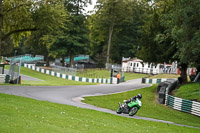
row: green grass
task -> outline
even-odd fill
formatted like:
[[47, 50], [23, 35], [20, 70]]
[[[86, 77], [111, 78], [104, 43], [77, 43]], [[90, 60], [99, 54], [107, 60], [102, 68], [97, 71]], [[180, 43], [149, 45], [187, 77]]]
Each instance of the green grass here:
[[[110, 76], [111, 72], [109, 70], [103, 69], [84, 69], [83, 71], [77, 72], [77, 76], [91, 78], [108, 78], [106, 79], [110, 78]], [[145, 74], [129, 73], [124, 73], [126, 82], [128, 80], [140, 78], [147, 77], [147, 75]]]
[[126, 82], [128, 80], [140, 78], [144, 78], [148, 76], [149, 75], [144, 74], [132, 73], [124, 73]]
[[21, 133], [37, 133], [35, 132], [44, 133], [76, 133], [80, 132], [93, 133], [106, 133], [127, 132], [142, 133], [146, 132], [153, 133], [162, 132], [175, 133], [179, 132], [184, 133], [199, 133], [200, 130], [191, 128], [183, 127], [162, 123], [133, 119], [105, 113], [92, 110], [79, 108], [71, 106], [53, 103], [43, 101], [39, 101], [27, 98], [22, 97], [3, 94], [0, 94], [0, 129], [0, 133], [16, 133], [14, 132]]
[[106, 78], [106, 79], [110, 78], [110, 71], [109, 71], [105, 69], [85, 69], [82, 71], [78, 71], [76, 75], [81, 77], [92, 78]]
[[194, 126], [200, 127], [200, 118], [196, 116], [189, 114], [177, 111], [163, 105], [159, 104], [158, 105], [157, 98], [158, 100], [156, 93], [156, 85], [151, 86], [153, 87], [149, 87], [136, 90], [122, 93], [109, 95], [103, 96], [85, 97], [85, 99], [83, 102], [97, 106], [104, 108], [110, 109], [112, 110], [116, 110], [118, 106], [118, 102], [122, 102], [122, 100], [131, 98], [139, 93], [140, 93], [143, 95], [142, 102], [142, 108], [138, 111], [137, 115], [139, 116], [143, 116], [153, 118], [169, 121], [175, 122], [176, 123]]
[[191, 84], [187, 84], [183, 85], [174, 92], [176, 94], [173, 96], [179, 97], [185, 99], [192, 100], [200, 102], [200, 84], [198, 83], [189, 83]]
[[148, 77], [151, 79], [153, 79], [158, 78], [156, 79], [165, 78], [176, 78], [180, 77], [180, 75], [174, 74], [157, 74], [159, 75], [155, 75]]
[[[94, 85], [94, 83], [81, 82], [69, 80], [64, 79], [52, 76], [47, 74], [42, 74], [44, 73], [39, 72], [23, 67], [21, 67], [20, 73], [31, 77], [37, 78], [42, 80], [44, 81], [31, 81], [23, 80], [22, 78], [22, 85], [27, 85], [44, 86], [56, 86], [61, 85], [59, 86], [64, 85]], [[9, 69], [9, 66], [6, 66], [6, 69]]]

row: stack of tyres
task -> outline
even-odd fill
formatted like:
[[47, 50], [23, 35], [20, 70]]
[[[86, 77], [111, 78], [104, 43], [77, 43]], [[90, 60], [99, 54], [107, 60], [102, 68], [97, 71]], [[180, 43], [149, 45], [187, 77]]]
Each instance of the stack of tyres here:
[[168, 80], [160, 83], [157, 88], [158, 98], [158, 102], [161, 104], [165, 104], [165, 98], [166, 88], [168, 88], [168, 92], [169, 92], [173, 91], [176, 87], [178, 83], [177, 80], [171, 79]]
[[165, 102], [165, 94], [166, 88], [165, 87], [161, 87], [158, 94], [158, 101], [160, 104], [164, 104]]

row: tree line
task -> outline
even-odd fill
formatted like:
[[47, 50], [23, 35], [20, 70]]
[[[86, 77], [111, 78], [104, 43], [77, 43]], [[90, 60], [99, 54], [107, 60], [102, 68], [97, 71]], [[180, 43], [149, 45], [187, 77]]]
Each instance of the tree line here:
[[175, 60], [178, 60], [181, 71], [183, 82], [187, 82], [187, 78], [186, 71], [189, 66], [199, 66], [200, 62], [199, 58], [200, 56], [200, 1], [198, 0], [112, 0], [98, 0], [98, 1], [93, 12], [89, 14], [85, 12], [86, 6], [91, 3], [91, 0], [22, 0], [18, 1], [14, 0], [0, 0], [0, 55], [7, 56], [13, 56], [14, 51], [17, 50], [19, 55], [27, 53], [44, 55], [48, 65], [50, 58], [62, 58], [64, 66], [64, 58], [69, 55], [70, 59], [70, 65], [72, 65], [74, 56], [78, 54], [89, 54], [97, 63], [99, 67], [103, 67], [107, 63], [120, 63], [123, 56], [124, 57], [133, 57], [137, 56], [147, 62], [159, 63], [164, 62], [169, 63]]

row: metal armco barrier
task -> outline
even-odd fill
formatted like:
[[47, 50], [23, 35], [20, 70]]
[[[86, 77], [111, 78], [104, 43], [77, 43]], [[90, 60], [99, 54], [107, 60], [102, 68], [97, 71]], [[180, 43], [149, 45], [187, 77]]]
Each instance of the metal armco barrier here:
[[167, 80], [168, 79], [152, 79], [146, 78], [142, 78], [142, 83], [151, 84], [155, 84], [160, 83]]
[[175, 97], [168, 94], [168, 91], [166, 91], [165, 98], [165, 105], [177, 110], [187, 113], [194, 114], [192, 115], [200, 116], [200, 103], [198, 102], [188, 100]]
[[142, 78], [142, 83], [151, 84], [158, 84], [165, 81], [171, 80], [173, 79], [168, 79], [164, 78], [160, 79], [152, 79], [146, 78]]

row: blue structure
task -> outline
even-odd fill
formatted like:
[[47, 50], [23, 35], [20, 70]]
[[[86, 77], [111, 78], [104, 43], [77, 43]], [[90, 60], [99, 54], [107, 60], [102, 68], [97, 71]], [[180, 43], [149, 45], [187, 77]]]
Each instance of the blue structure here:
[[21, 56], [17, 56], [9, 58], [7, 59], [11, 61], [12, 60], [14, 62], [20, 62], [20, 60], [23, 62], [28, 63], [32, 62], [43, 61], [44, 60], [44, 56], [40, 56], [38, 55], [34, 57], [33, 57], [30, 55], [19, 55]]

